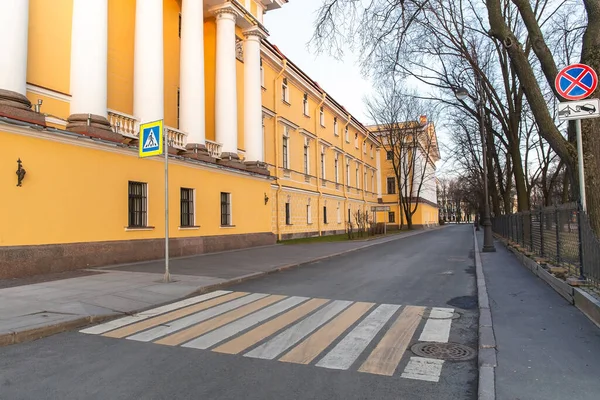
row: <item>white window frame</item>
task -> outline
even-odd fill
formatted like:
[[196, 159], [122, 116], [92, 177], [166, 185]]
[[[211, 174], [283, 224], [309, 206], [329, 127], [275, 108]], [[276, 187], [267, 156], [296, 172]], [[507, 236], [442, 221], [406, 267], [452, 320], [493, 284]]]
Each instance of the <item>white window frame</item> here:
[[304, 160], [304, 170], [306, 175], [310, 175], [310, 144], [307, 138], [305, 138], [304, 147], [306, 151], [306, 156]]
[[356, 171], [356, 188], [358, 189], [360, 188], [359, 173], [359, 166], [357, 162]]
[[347, 125], [345, 128], [345, 139], [346, 143], [349, 143], [349, 129]]
[[325, 127], [325, 122], [324, 107], [322, 106], [321, 105], [319, 113], [320, 112], [319, 118], [321, 127]]
[[335, 182], [337, 185], [339, 182], [339, 153], [337, 153], [335, 154], [334, 163]]
[[346, 170], [347, 180], [346, 185], [349, 186], [350, 186], [350, 181], [351, 183], [350, 176], [350, 162], [351, 161], [347, 160], [346, 165]]
[[333, 121], [334, 127], [334, 134], [335, 136], [339, 136], [338, 128], [338, 124], [337, 117], [334, 117], [334, 123]]
[[326, 179], [326, 151], [325, 146], [321, 146], [321, 177], [322, 179]]
[[287, 103], [290, 104], [289, 97], [289, 87], [287, 77], [284, 77], [282, 81], [282, 100]]
[[[290, 142], [289, 128], [286, 126], [284, 126], [284, 132], [282, 138], [282, 167], [289, 170], [290, 168], [291, 163], [290, 156]], [[283, 146], [285, 140], [286, 145], [285, 150], [286, 154], [284, 155], [287, 157], [283, 157]]]
[[374, 180], [375, 178], [375, 173], [376, 172], [372, 171], [371, 176], [371, 191], [374, 192], [375, 188]]
[[337, 224], [341, 224], [341, 215], [340, 202], [338, 202], [337, 205]]
[[355, 148], [357, 149], [359, 148], [358, 143], [358, 132], [355, 132]]
[[307, 212], [307, 224], [312, 224], [312, 207], [310, 203], [308, 203], [306, 208]]
[[303, 102], [303, 110], [304, 116], [309, 116], [309, 107], [308, 94], [306, 93], [304, 93]]

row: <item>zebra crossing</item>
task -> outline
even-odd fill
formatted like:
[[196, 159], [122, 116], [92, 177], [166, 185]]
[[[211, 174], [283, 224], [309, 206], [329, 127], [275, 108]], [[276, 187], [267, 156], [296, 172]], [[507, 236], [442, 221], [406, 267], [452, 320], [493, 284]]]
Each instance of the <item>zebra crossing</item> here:
[[364, 373], [388, 376], [398, 375], [403, 378], [439, 382], [444, 360], [407, 355], [409, 344], [417, 341], [448, 343], [454, 309], [405, 305], [384, 304], [269, 294], [219, 290], [84, 329], [79, 332], [112, 338], [209, 351], [226, 354], [238, 354], [246, 357], [290, 363], [310, 365], [320, 368], [338, 370], [353, 370]]

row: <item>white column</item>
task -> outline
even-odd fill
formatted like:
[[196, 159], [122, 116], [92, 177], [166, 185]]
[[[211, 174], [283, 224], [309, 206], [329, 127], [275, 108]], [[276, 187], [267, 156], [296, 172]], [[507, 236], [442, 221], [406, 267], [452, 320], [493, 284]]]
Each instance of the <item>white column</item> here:
[[71, 41], [71, 54], [70, 89], [71, 93], [70, 114], [90, 114], [107, 117], [107, 57], [108, 35], [108, 0], [73, 0], [73, 7]]
[[246, 159], [249, 161], [264, 161], [264, 140], [262, 132], [262, 102], [261, 85], [260, 62], [260, 46], [263, 35], [260, 31], [250, 31], [245, 33], [244, 50], [244, 133], [246, 153]]
[[380, 149], [376, 149], [376, 165], [377, 171], [376, 169], [377, 190], [377, 194], [378, 198], [382, 198], [382, 193], [381, 172], [381, 168]]
[[136, 4], [135, 37], [134, 62], [134, 114], [142, 123], [157, 120], [164, 118], [164, 72], [163, 49], [163, 0], [138, 0]]
[[216, 40], [217, 44], [216, 49], [215, 118], [216, 140], [222, 144], [222, 154], [237, 157], [237, 104], [235, 39], [236, 13], [230, 9], [221, 9], [216, 12]]
[[205, 145], [205, 109], [204, 56], [204, 33], [203, 2], [196, 0], [182, 0], [182, 11], [180, 57], [180, 129], [188, 134], [187, 140], [188, 144], [196, 144]]
[[0, 34], [2, 46], [2, 56], [0, 56], [0, 90], [7, 90], [18, 93], [24, 96], [26, 92], [27, 55], [28, 45], [28, 26], [29, 4], [29, 0], [2, 0], [0, 3]]

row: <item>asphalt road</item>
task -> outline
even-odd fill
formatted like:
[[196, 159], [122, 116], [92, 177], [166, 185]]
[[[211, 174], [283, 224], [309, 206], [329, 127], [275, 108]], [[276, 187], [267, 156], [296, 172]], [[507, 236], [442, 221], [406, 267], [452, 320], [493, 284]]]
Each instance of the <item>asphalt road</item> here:
[[[19, 345], [0, 348], [0, 399], [325, 399], [476, 399], [477, 373], [476, 357], [466, 361], [443, 361], [414, 355], [410, 347], [417, 342], [445, 342], [462, 344], [476, 350], [477, 338], [477, 309], [472, 251], [472, 226], [454, 226], [368, 248], [353, 253], [227, 288], [228, 293], [185, 307], [173, 305], [171, 320], [159, 320], [161, 316], [106, 332], [106, 325], [92, 328], [88, 333], [70, 332]], [[292, 305], [284, 307], [284, 302], [296, 302]]]

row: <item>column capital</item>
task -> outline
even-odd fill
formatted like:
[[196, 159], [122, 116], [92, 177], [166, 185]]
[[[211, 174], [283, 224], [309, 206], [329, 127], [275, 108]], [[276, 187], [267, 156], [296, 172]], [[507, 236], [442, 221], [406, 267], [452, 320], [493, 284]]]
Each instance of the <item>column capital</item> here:
[[234, 7], [230, 4], [226, 4], [209, 10], [209, 15], [211, 15], [218, 19], [227, 19], [235, 21], [237, 20], [237, 17], [241, 16], [239, 11]]
[[254, 26], [252, 27], [247, 29], [242, 32], [243, 34], [246, 39], [252, 39], [257, 38], [260, 40], [267, 38], [269, 36], [267, 32], [260, 27], [258, 26]]

